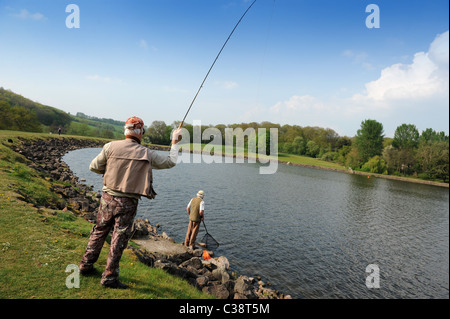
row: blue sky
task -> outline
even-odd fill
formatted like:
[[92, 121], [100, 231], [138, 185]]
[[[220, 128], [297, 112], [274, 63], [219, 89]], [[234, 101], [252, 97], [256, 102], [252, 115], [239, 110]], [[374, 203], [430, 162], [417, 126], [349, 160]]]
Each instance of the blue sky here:
[[[404, 123], [415, 124], [420, 131], [429, 128], [449, 133], [449, 99], [448, 83], [449, 73], [449, 1], [308, 0], [257, 0], [229, 41], [201, 91], [186, 121], [200, 120], [203, 125], [269, 121], [282, 124], [329, 127], [341, 135], [354, 136], [362, 121], [371, 118], [383, 123], [386, 136], [393, 136], [396, 127]], [[0, 86], [44, 104], [54, 106], [72, 114], [79, 112], [94, 116], [124, 120], [131, 116], [140, 116], [149, 126], [153, 120], [162, 120], [169, 124], [182, 118], [215, 57], [237, 21], [250, 4], [251, 0], [130, 0], [126, 1], [84, 0], [0, 0]], [[80, 28], [66, 28], [66, 6], [71, 3], [78, 5], [80, 12]], [[380, 12], [380, 28], [366, 28], [366, 5], [378, 4]]]

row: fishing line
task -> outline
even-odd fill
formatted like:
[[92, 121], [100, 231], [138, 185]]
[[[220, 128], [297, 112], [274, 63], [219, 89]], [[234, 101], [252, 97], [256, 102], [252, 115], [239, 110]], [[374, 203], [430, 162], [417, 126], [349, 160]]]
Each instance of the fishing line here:
[[215, 64], [224, 48], [234, 32], [244, 17], [251, 8], [256, 1], [257, 0], [254, 0], [241, 17], [233, 29], [228, 37], [220, 50], [211, 66], [208, 71], [200, 86], [191, 103], [179, 126], [179, 128], [181, 128], [188, 114], [198, 95], [206, 80]]

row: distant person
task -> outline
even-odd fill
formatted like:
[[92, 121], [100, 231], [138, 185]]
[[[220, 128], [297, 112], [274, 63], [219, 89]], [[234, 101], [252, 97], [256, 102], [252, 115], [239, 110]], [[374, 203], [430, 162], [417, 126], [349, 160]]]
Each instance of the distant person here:
[[119, 262], [131, 236], [132, 228], [138, 205], [138, 200], [143, 196], [153, 200], [156, 194], [152, 185], [152, 169], [167, 169], [176, 166], [178, 154], [178, 137], [180, 129], [174, 131], [169, 156], [159, 154], [141, 145], [141, 140], [144, 133], [144, 122], [139, 117], [131, 117], [125, 123], [124, 140], [110, 142], [104, 145], [100, 154], [93, 159], [89, 167], [92, 172], [103, 174], [103, 192], [97, 217], [96, 225], [92, 229], [87, 247], [80, 264], [80, 274], [87, 275], [94, 271], [94, 264], [98, 258], [108, 233], [113, 229], [110, 248], [105, 269], [100, 283], [105, 287], [124, 289], [129, 287], [119, 281]]
[[189, 221], [188, 228], [184, 244], [187, 247], [193, 250], [195, 249], [195, 244], [196, 238], [199, 232], [200, 222], [204, 220], [204, 207], [205, 205], [203, 200], [204, 196], [204, 193], [201, 189], [197, 194], [197, 198], [192, 198], [188, 205], [186, 209], [189, 216]]
[[61, 135], [62, 128], [60, 126], [58, 129], [58, 134]]

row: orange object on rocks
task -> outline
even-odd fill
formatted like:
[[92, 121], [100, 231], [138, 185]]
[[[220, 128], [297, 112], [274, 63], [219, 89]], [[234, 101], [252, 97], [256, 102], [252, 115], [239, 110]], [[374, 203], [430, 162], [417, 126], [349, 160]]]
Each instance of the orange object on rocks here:
[[206, 250], [203, 250], [203, 258], [204, 260], [208, 260], [212, 258]]

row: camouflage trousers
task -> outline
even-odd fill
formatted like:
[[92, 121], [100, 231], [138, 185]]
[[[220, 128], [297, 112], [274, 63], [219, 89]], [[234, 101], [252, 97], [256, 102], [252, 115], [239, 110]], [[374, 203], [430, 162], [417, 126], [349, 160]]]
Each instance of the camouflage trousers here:
[[101, 251], [105, 240], [110, 231], [113, 230], [108, 257], [104, 273], [102, 275], [101, 284], [109, 283], [117, 281], [119, 276], [119, 262], [131, 236], [134, 219], [137, 210], [138, 200], [132, 198], [112, 196], [104, 192], [102, 196], [98, 213], [96, 223], [91, 232], [88, 244], [80, 265], [80, 270], [90, 270], [99, 257]]

